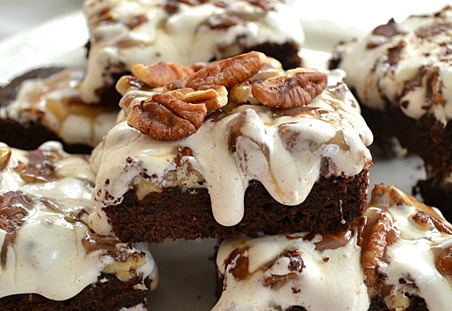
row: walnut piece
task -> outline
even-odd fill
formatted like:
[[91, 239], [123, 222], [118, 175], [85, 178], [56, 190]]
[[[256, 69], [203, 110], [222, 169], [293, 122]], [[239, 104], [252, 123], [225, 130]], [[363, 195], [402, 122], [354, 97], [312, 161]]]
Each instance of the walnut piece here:
[[169, 94], [154, 94], [153, 96], [144, 101], [139, 105], [133, 107], [128, 119], [128, 124], [138, 130], [142, 133], [150, 136], [158, 140], [177, 140], [192, 135], [202, 124], [207, 113], [207, 109], [205, 104], [191, 104], [180, 100]]
[[163, 86], [170, 82], [182, 79], [193, 73], [193, 68], [185, 66], [170, 62], [164, 62], [162, 61], [149, 66], [147, 66], [140, 64], [133, 64], [131, 67], [131, 73], [141, 81], [152, 87], [156, 87]]
[[321, 72], [304, 70], [296, 70], [287, 75], [274, 77], [261, 81], [257, 81], [252, 84], [252, 94], [262, 104], [269, 107], [286, 109], [309, 105], [315, 97], [323, 92], [327, 85], [327, 75]]
[[243, 82], [250, 78], [259, 72], [263, 67], [266, 64], [267, 58], [265, 54], [253, 51], [248, 53], [243, 54], [233, 57], [213, 62], [193, 73], [186, 78], [185, 86], [190, 88], [197, 89], [207, 86], [216, 85], [221, 85], [229, 89], [235, 85]]

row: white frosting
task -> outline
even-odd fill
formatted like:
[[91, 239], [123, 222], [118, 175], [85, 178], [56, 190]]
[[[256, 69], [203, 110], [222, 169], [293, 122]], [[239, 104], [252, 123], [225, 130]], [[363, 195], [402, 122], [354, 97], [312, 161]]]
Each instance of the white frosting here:
[[[316, 250], [316, 243], [321, 241], [322, 237], [318, 235], [312, 240], [304, 240], [305, 234], [294, 234], [289, 237], [280, 235], [274, 236], [268, 236], [252, 239], [227, 240], [220, 245], [217, 257], [217, 264], [220, 274], [224, 276], [224, 290], [219, 300], [212, 310], [284, 310], [292, 306], [302, 306], [308, 310], [369, 310], [369, 300], [360, 263], [361, 248], [356, 244], [356, 235], [352, 236], [344, 246], [334, 249]], [[245, 253], [249, 259], [248, 276], [241, 280], [237, 280], [232, 273], [237, 261], [236, 258], [232, 263], [225, 265], [232, 252], [237, 248], [249, 247]], [[289, 269], [288, 258], [283, 255], [288, 250], [298, 250], [303, 261], [303, 270], [295, 272]], [[266, 286], [264, 280], [276, 276], [283, 277], [292, 273], [295, 277], [287, 280], [282, 286]]]
[[[88, 63], [87, 74], [81, 86], [83, 101], [94, 103], [99, 99], [96, 90], [114, 83], [111, 74], [129, 70], [130, 65], [137, 63], [151, 64], [160, 61], [169, 61], [187, 65], [196, 62], [238, 54], [249, 47], [266, 42], [278, 44], [293, 42], [301, 46], [305, 38], [298, 12], [290, 2], [280, 1], [270, 1], [276, 8], [267, 12], [245, 0], [228, 0], [223, 8], [215, 5], [213, 0], [201, 4], [189, 5], [176, 1], [171, 1], [178, 4], [178, 11], [170, 14], [164, 8], [167, 0], [117, 0], [99, 1], [89, 0], [84, 2], [84, 11], [88, 19], [91, 41]], [[244, 21], [228, 28], [212, 29], [206, 24], [209, 18], [216, 15], [224, 17], [228, 15], [237, 16]], [[140, 23], [132, 27], [127, 26], [141, 19]]]
[[[380, 241], [380, 245], [385, 247], [383, 257], [376, 261], [375, 272], [381, 284], [375, 297], [370, 297], [371, 293], [365, 284], [369, 284], [363, 264], [371, 254], [364, 255], [356, 237], [357, 229], [365, 241], [374, 223], [370, 221], [357, 223], [358, 227], [353, 227], [346, 235], [323, 239], [320, 235], [301, 233], [284, 236], [263, 236], [256, 238], [241, 238], [223, 241], [219, 247], [216, 261], [219, 275], [223, 277], [223, 292], [213, 310], [283, 310], [292, 306], [301, 306], [308, 310], [344, 310], [367, 311], [371, 300], [381, 298], [390, 310], [407, 310], [409, 303], [408, 295], [421, 297], [426, 301], [428, 311], [441, 311], [450, 309], [450, 298], [452, 294], [452, 275], [441, 274], [436, 267], [436, 262], [440, 253], [452, 247], [452, 227], [437, 211], [426, 206], [394, 187], [379, 185], [372, 194], [372, 199], [365, 214], [370, 219], [379, 212], [389, 213], [391, 228], [396, 234], [394, 242]], [[288, 251], [298, 251], [303, 261], [303, 269], [294, 271], [287, 255]], [[418, 213], [424, 213], [437, 219], [446, 229], [440, 229], [430, 221], [425, 222], [423, 226], [412, 217]], [[342, 238], [348, 236], [352, 237], [348, 241]], [[284, 282], [276, 283], [278, 278]], [[378, 243], [372, 239], [371, 243]]]
[[[53, 151], [61, 157], [54, 164], [54, 172], [58, 178], [40, 182], [27, 182], [20, 177], [17, 167], [20, 163], [28, 164], [28, 152], [10, 148], [12, 154], [6, 166], [0, 173], [0, 197], [11, 191], [19, 191], [25, 195], [30, 203], [23, 206], [27, 211], [24, 220], [11, 242], [7, 242], [8, 231], [4, 225], [0, 231], [0, 245], [6, 249], [6, 255], [0, 274], [0, 298], [9, 295], [35, 293], [53, 300], [65, 300], [75, 296], [87, 286], [97, 282], [100, 274], [107, 266], [116, 264], [116, 259], [106, 249], [98, 248], [88, 252], [82, 242], [90, 230], [80, 217], [94, 205], [91, 194], [94, 177], [86, 157], [65, 154], [60, 143], [55, 142], [47, 142], [40, 147], [41, 150]], [[157, 269], [146, 244], [128, 245], [117, 242], [116, 247], [124, 258], [131, 256], [144, 257], [144, 262], [135, 272], [143, 279], [152, 278], [152, 288], [158, 284]], [[9, 224], [8, 211], [11, 207], [3, 207], [0, 212]], [[0, 153], [9, 149], [6, 145], [0, 144]], [[143, 282], [142, 288], [146, 289]]]
[[[119, 122], [105, 137], [101, 147], [96, 148], [92, 155], [92, 166], [98, 170], [94, 192], [96, 207], [91, 216], [91, 224], [95, 231], [106, 234], [112, 231], [102, 209], [110, 205], [120, 204], [125, 193], [133, 187], [138, 175], [160, 188], [177, 186], [206, 187], [210, 194], [214, 218], [222, 225], [232, 226], [241, 221], [244, 211], [244, 194], [251, 180], [259, 180], [275, 199], [285, 205], [297, 205], [303, 202], [320, 176], [324, 159], [329, 161], [323, 172], [323, 176], [354, 176], [369, 166], [371, 157], [367, 147], [372, 141], [372, 134], [362, 118], [356, 101], [344, 84], [341, 82], [327, 88], [306, 107], [292, 114], [280, 112], [281, 115], [261, 105], [241, 105], [213, 119], [207, 119], [194, 135], [175, 141], [158, 141], [128, 126], [126, 121]], [[203, 178], [191, 182], [173, 177], [190, 175], [186, 163]], [[182, 157], [180, 167], [175, 162], [178, 151], [186, 147], [191, 148], [192, 155]], [[145, 92], [134, 99], [137, 103], [151, 94]], [[230, 140], [235, 140], [235, 152], [231, 152]], [[338, 74], [332, 73], [336, 80]]]
[[[430, 113], [445, 125], [452, 117], [452, 66], [452, 55], [450, 51], [450, 41], [452, 30], [450, 25], [443, 31], [426, 39], [419, 36], [415, 33], [433, 25], [452, 23], [452, 7], [443, 9], [437, 16], [432, 15], [412, 16], [401, 22], [397, 23], [398, 33], [391, 37], [387, 37], [372, 33], [339, 46], [337, 51], [342, 60], [338, 67], [348, 72], [345, 81], [351, 88], [355, 88], [362, 104], [377, 109], [385, 109], [385, 99], [394, 105], [400, 105], [404, 113], [411, 118], [418, 119], [426, 113]], [[424, 76], [421, 84], [402, 94], [405, 83], [415, 79], [421, 66], [431, 66], [437, 69], [442, 83], [441, 88], [443, 104], [434, 104], [430, 107], [426, 106], [427, 91], [430, 84]], [[389, 49], [399, 46], [403, 45], [400, 51], [400, 57], [396, 64], [391, 66], [388, 62]], [[368, 48], [368, 44], [372, 44], [373, 48]]]
[[81, 101], [79, 93], [79, 86], [84, 76], [84, 72], [80, 70], [67, 69], [46, 79], [32, 79], [26, 80], [21, 84], [16, 99], [7, 106], [0, 108], [0, 116], [3, 118], [9, 118], [25, 125], [30, 122], [36, 122], [47, 128], [53, 132], [65, 142], [71, 144], [77, 144], [79, 143], [94, 147], [100, 142], [103, 136], [115, 123], [117, 111], [111, 108], [98, 106], [86, 105]]
[[[391, 294], [398, 291], [402, 293], [413, 293], [409, 285], [414, 284], [415, 289], [414, 294], [425, 299], [429, 311], [440, 311], [450, 309], [450, 297], [452, 297], [452, 279], [450, 275], [443, 275], [437, 269], [435, 263], [440, 252], [452, 246], [452, 235], [439, 230], [430, 223], [428, 229], [424, 228], [413, 220], [413, 216], [419, 212], [420, 203], [413, 204], [416, 200], [409, 201], [405, 200], [387, 200], [394, 193], [387, 192], [378, 194], [373, 192], [370, 210], [377, 208], [389, 211], [393, 222], [393, 226], [398, 233], [398, 237], [393, 244], [387, 246], [383, 263], [378, 266], [378, 272], [387, 276], [383, 284], [395, 286]], [[437, 218], [451, 230], [452, 226], [435, 210]], [[404, 279], [406, 283], [399, 281]]]

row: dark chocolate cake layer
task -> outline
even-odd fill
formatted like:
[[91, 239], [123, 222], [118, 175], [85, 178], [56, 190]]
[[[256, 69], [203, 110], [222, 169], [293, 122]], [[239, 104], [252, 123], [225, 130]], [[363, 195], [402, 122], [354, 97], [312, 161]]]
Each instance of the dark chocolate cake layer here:
[[209, 195], [206, 189], [200, 189], [184, 191], [180, 188], [168, 188], [161, 192], [155, 192], [150, 194], [138, 201], [134, 192], [128, 192], [120, 205], [106, 207], [105, 211], [117, 236], [124, 241], [134, 241], [161, 242], [165, 239], [228, 238], [244, 234], [254, 234], [260, 232], [264, 232], [268, 234], [281, 234], [300, 231], [329, 232], [337, 232], [346, 229], [355, 218], [361, 215], [367, 203], [368, 171], [366, 168], [358, 175], [346, 178], [338, 177], [328, 179], [322, 178], [315, 184], [310, 194], [304, 202], [297, 206], [285, 206], [275, 201], [268, 193], [262, 185], [256, 182], [251, 183], [245, 194], [245, 214], [243, 219], [239, 224], [229, 227], [223, 226], [217, 223], [212, 214]]
[[[33, 294], [25, 294], [8, 296], [0, 299], [0, 309], [14, 311], [48, 311], [52, 310], [59, 311], [118, 311], [126, 307], [133, 307], [142, 303], [146, 300], [147, 291], [139, 290], [134, 290], [133, 286], [142, 281], [137, 279], [133, 279], [127, 282], [123, 282], [112, 276], [105, 274], [101, 274], [97, 283], [88, 287], [71, 299], [60, 301], [51, 300], [39, 295]], [[150, 283], [146, 285], [150, 288]]]

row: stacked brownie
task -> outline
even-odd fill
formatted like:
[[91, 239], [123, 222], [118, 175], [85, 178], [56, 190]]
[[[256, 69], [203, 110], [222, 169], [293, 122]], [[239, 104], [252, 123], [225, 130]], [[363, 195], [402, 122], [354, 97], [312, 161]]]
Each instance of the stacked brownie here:
[[133, 76], [123, 76], [116, 85], [123, 96], [119, 104], [123, 109], [123, 119], [107, 133], [102, 144], [94, 150], [91, 160], [97, 175], [94, 196], [96, 207], [90, 215], [91, 226], [101, 234], [113, 234], [126, 241], [162, 242], [166, 239], [228, 238], [243, 234], [263, 232], [270, 234], [282, 234], [296, 231], [337, 232], [348, 228], [355, 218], [361, 215], [367, 203], [368, 173], [372, 158], [367, 147], [372, 141], [372, 135], [362, 118], [356, 101], [342, 81], [341, 71], [327, 73], [298, 68], [285, 71], [278, 62], [259, 52], [251, 52], [216, 62], [186, 66], [171, 63], [158, 63], [149, 66], [137, 65], [132, 67]]

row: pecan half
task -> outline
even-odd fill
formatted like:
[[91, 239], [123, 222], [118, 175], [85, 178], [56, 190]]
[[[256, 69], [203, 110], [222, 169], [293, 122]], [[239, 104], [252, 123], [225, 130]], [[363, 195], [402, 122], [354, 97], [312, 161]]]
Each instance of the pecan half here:
[[368, 210], [368, 216], [371, 211], [375, 213], [371, 217], [376, 219], [369, 219], [374, 222], [368, 224], [365, 232], [363, 232], [363, 236], [362, 255], [361, 260], [364, 274], [366, 278], [366, 284], [368, 287], [370, 296], [373, 297], [379, 292], [380, 284], [378, 280], [378, 268], [383, 259], [387, 246], [393, 244], [396, 238], [396, 233], [393, 224], [392, 218], [389, 212], [379, 209], [378, 210]]
[[274, 108], [281, 108], [286, 109], [296, 107], [309, 105], [313, 99], [324, 91], [327, 85], [327, 75], [321, 72], [301, 70], [299, 71], [295, 71], [293, 75], [278, 76], [261, 81], [258, 81], [252, 84], [252, 94], [259, 102], [266, 106]]
[[235, 85], [243, 82], [250, 78], [259, 72], [259, 71], [266, 63], [266, 56], [262, 53], [253, 51], [244, 54], [210, 63], [205, 67], [193, 73], [186, 78], [185, 86], [195, 89], [198, 89], [207, 85], [222, 85], [228, 89]]
[[191, 104], [180, 100], [169, 94], [154, 94], [152, 97], [144, 101], [139, 105], [134, 106], [128, 118], [128, 125], [134, 127], [142, 133], [159, 140], [176, 140], [184, 138], [193, 134], [202, 124], [207, 113], [207, 109], [205, 104]]
[[147, 66], [140, 64], [133, 64], [130, 69], [132, 74], [135, 76], [141, 81], [152, 87], [156, 87], [163, 86], [170, 82], [182, 79], [193, 73], [193, 68], [185, 66], [170, 62], [164, 62], [162, 61], [149, 66]]

